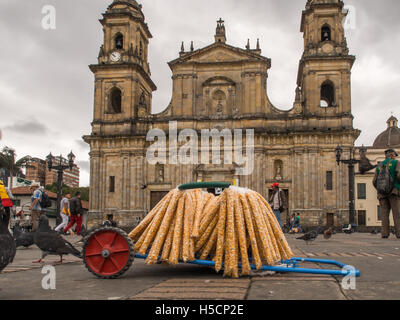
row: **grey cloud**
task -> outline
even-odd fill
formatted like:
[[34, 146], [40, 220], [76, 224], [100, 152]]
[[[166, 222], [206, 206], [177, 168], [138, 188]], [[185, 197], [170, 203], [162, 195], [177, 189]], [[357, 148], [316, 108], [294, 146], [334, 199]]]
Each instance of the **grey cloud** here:
[[35, 120], [26, 120], [28, 121], [23, 121], [15, 123], [12, 125], [4, 127], [5, 132], [6, 131], [10, 131], [14, 133], [21, 134], [42, 135], [44, 135], [48, 133], [48, 131], [47, 127], [43, 124]]

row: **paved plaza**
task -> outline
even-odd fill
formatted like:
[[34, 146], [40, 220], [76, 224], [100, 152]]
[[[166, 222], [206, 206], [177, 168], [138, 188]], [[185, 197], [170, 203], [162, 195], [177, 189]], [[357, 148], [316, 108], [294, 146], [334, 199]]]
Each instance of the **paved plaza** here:
[[[299, 274], [272, 274], [268, 272], [253, 272], [252, 276], [238, 279], [225, 279], [211, 268], [193, 265], [164, 266], [160, 265], [146, 266], [143, 260], [135, 259], [133, 266], [121, 278], [113, 280], [104, 280], [98, 279], [88, 272], [83, 263], [74, 257], [67, 257], [64, 265], [56, 265], [56, 290], [44, 290], [41, 284], [44, 276], [41, 265], [32, 264], [41, 254], [36, 246], [26, 249], [18, 249], [14, 262], [6, 268], [0, 276], [0, 299], [32, 299], [36, 300], [73, 299], [99, 299], [106, 300], [129, 299], [135, 300], [162, 299], [176, 299], [283, 300], [301, 299], [310, 300], [351, 300], [380, 299], [400, 299], [400, 241], [393, 237], [385, 241], [378, 235], [356, 233], [351, 235], [336, 234], [329, 241], [320, 237], [310, 246], [291, 235], [286, 236], [296, 256], [336, 260], [355, 267], [361, 271], [361, 277], [356, 279], [356, 290], [343, 290], [341, 283], [343, 278], [334, 276]], [[46, 257], [45, 264], [54, 264], [58, 257]], [[68, 237], [73, 242], [79, 241], [79, 237]], [[323, 266], [314, 265], [318, 268]]]

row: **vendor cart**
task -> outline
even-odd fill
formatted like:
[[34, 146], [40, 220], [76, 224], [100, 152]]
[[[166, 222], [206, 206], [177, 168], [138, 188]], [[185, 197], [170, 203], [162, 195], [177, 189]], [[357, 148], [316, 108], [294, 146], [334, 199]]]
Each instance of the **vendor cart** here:
[[[125, 273], [132, 265], [135, 258], [140, 259], [146, 259], [148, 255], [143, 255], [135, 253], [134, 244], [127, 234], [121, 229], [107, 226], [95, 230], [87, 237], [83, 247], [82, 255], [84, 263], [87, 269], [96, 276], [103, 279], [114, 279], [119, 277]], [[263, 266], [261, 270], [284, 273], [291, 273], [312, 274], [342, 276], [352, 276], [359, 277], [361, 274], [359, 270], [334, 260], [309, 259], [296, 257], [289, 260], [283, 261], [277, 266]], [[231, 186], [227, 183], [214, 183], [192, 183], [179, 186], [179, 190], [200, 189], [227, 188]], [[215, 262], [210, 260], [196, 260], [186, 263], [189, 264], [211, 267], [215, 267]], [[308, 263], [335, 267], [337, 268], [311, 268], [303, 267], [302, 264], [310, 264]], [[256, 270], [256, 266], [251, 263], [251, 269]]]

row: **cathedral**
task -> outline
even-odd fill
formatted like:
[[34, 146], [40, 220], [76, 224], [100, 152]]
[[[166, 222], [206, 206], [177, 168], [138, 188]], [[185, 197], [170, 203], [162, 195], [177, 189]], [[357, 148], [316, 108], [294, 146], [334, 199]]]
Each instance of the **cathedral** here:
[[[228, 29], [222, 19], [218, 20], [213, 43], [195, 51], [192, 45], [187, 52], [183, 46], [176, 59], [168, 63], [172, 73], [173, 88], [171, 101], [162, 113], [152, 114], [152, 96], [157, 88], [152, 79], [148, 58], [148, 48], [152, 35], [141, 6], [134, 0], [114, 0], [100, 19], [105, 37], [96, 63], [89, 66], [94, 75], [94, 115], [91, 134], [83, 138], [90, 146], [90, 209], [88, 219], [89, 227], [111, 217], [123, 227], [135, 226], [167, 192], [181, 184], [196, 181], [224, 181], [255, 190], [268, 199], [272, 183], [278, 182], [288, 196], [288, 214], [300, 213], [304, 225], [341, 225], [349, 221], [348, 168], [344, 165], [337, 166], [335, 148], [341, 146], [344, 158], [348, 157], [360, 132], [353, 127], [353, 116], [351, 110], [351, 70], [356, 58], [349, 51], [342, 22], [346, 16], [342, 0], [308, 0], [301, 16], [300, 30], [304, 39], [304, 49], [299, 64], [296, 89], [292, 108], [287, 111], [277, 109], [268, 98], [268, 74], [272, 61], [263, 55], [258, 43], [254, 50], [249, 44], [244, 48], [232, 47], [227, 40]], [[198, 164], [148, 163], [146, 153], [151, 144], [146, 138], [149, 131], [159, 129], [168, 132], [171, 122], [176, 123], [177, 131], [192, 129], [198, 132], [207, 129], [254, 130], [254, 169], [250, 175], [240, 175], [238, 164]]]

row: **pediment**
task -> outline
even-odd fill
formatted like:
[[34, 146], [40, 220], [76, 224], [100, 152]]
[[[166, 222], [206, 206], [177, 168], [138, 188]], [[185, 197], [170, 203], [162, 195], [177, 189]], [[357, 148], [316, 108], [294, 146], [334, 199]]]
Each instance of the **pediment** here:
[[249, 56], [235, 52], [232, 52], [232, 51], [225, 48], [213, 48], [215, 49], [200, 54], [196, 56], [193, 56], [191, 60], [193, 61], [204, 62], [210, 62], [239, 61], [248, 60]]
[[270, 64], [270, 59], [262, 56], [252, 51], [234, 47], [224, 44], [215, 43], [205, 48], [192, 52], [183, 54], [181, 57], [169, 63], [170, 66], [177, 64], [189, 62], [206, 63], [210, 63], [237, 62], [251, 60], [257, 60], [264, 61]]

